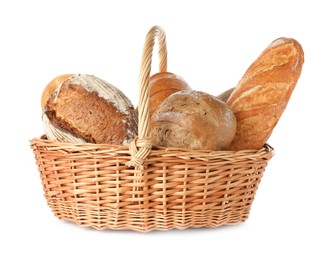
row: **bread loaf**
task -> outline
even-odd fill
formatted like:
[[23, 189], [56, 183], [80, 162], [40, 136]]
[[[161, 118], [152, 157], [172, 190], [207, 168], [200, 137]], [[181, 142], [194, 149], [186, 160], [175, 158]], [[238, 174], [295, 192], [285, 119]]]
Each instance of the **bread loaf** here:
[[150, 95], [149, 102], [149, 115], [151, 116], [161, 103], [169, 96], [174, 93], [178, 91], [185, 90], [189, 90], [191, 89], [186, 81], [181, 77], [172, 73], [168, 72], [160, 72], [150, 77], [149, 84]]
[[49, 139], [66, 142], [80, 141], [94, 143], [107, 143], [119, 145], [127, 144], [134, 139], [137, 134], [137, 117], [134, 109], [129, 99], [118, 89], [112, 85], [92, 75], [75, 75], [66, 80], [59, 85], [48, 100], [44, 108], [43, 120], [46, 133]]
[[228, 99], [232, 93], [234, 89], [235, 88], [231, 88], [225, 91], [219, 95], [218, 94], [218, 98], [225, 102], [227, 102]]
[[151, 134], [153, 143], [158, 146], [173, 147], [208, 150], [223, 150], [227, 149], [235, 134], [236, 126], [235, 116], [229, 107], [223, 102], [217, 98], [203, 92], [197, 91], [186, 90], [177, 92], [171, 95], [160, 105], [151, 118]]
[[296, 40], [288, 38], [279, 38], [272, 42], [250, 66], [237, 85], [227, 101], [227, 103], [233, 111], [237, 120], [237, 132], [230, 146], [229, 150], [259, 149], [265, 144], [285, 109], [301, 73], [302, 67], [304, 60], [304, 54], [301, 46]]

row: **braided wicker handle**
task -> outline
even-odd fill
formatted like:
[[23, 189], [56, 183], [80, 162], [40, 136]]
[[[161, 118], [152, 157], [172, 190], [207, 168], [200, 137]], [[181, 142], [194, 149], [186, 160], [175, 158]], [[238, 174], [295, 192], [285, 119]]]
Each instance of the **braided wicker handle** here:
[[161, 71], [167, 71], [167, 54], [166, 47], [165, 34], [163, 30], [159, 26], [154, 26], [148, 33], [146, 39], [143, 51], [140, 74], [139, 76], [140, 96], [138, 107], [138, 114], [139, 118], [138, 133], [140, 139], [145, 138], [149, 136], [149, 88], [148, 88], [151, 69], [152, 57], [153, 50], [154, 46], [155, 38], [158, 37], [159, 51], [159, 56], [160, 60], [159, 69]]
[[159, 66], [159, 71], [163, 72], [167, 70], [167, 51], [165, 33], [162, 28], [158, 26], [155, 26], [151, 28], [146, 37], [141, 64], [140, 74], [139, 77], [140, 95], [138, 107], [138, 137], [134, 139], [130, 145], [130, 151], [132, 156], [131, 160], [126, 164], [129, 166], [135, 166], [142, 167], [146, 158], [149, 154], [152, 146], [151, 141], [149, 134], [150, 133], [149, 128], [149, 81], [151, 69], [153, 48], [154, 48], [155, 38], [158, 38], [159, 52], [159, 57], [160, 61]]

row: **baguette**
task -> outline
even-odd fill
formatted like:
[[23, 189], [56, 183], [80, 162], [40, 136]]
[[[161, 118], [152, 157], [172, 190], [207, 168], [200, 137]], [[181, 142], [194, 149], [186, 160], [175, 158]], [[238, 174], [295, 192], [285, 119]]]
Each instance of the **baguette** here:
[[278, 38], [270, 44], [252, 64], [247, 70], [237, 85], [228, 99], [227, 103], [234, 113], [237, 121], [237, 127], [236, 134], [229, 148], [231, 150], [260, 149], [265, 144], [285, 109], [300, 76], [304, 60], [304, 54], [301, 46], [296, 40], [289, 38]]

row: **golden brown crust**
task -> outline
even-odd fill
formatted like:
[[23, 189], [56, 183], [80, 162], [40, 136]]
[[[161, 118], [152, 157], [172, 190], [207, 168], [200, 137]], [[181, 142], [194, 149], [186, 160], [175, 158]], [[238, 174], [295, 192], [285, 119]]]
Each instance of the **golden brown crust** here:
[[225, 150], [233, 139], [236, 128], [236, 123], [234, 115], [230, 108], [223, 102], [217, 98], [203, 92], [190, 90], [177, 92], [168, 97], [157, 110], [153, 115], [151, 119], [151, 133], [154, 144], [158, 146], [172, 147], [176, 147], [192, 149], [221, 150]]
[[304, 59], [304, 54], [301, 46], [296, 40], [288, 38], [279, 38], [271, 43], [252, 64], [248, 69], [230, 96], [227, 102], [235, 114], [237, 121], [237, 131], [234, 139], [230, 146], [230, 150], [256, 149], [260, 149], [266, 142], [285, 109], [298, 80], [300, 76]]
[[43, 110], [47, 101], [56, 89], [58, 85], [62, 83], [71, 77], [75, 75], [73, 74], [64, 74], [55, 78], [50, 82], [48, 83], [43, 92], [41, 98], [41, 106]]
[[159, 72], [150, 77], [149, 86], [150, 93], [149, 106], [149, 115], [151, 116], [164, 100], [169, 96], [174, 93], [178, 91], [185, 90], [189, 90], [191, 89], [187, 82], [181, 77], [172, 73], [168, 72]]

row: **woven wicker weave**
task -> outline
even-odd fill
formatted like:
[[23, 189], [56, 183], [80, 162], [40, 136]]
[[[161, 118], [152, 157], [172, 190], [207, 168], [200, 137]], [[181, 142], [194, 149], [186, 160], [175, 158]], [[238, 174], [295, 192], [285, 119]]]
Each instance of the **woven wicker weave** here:
[[155, 26], [147, 34], [140, 71], [139, 126], [139, 136], [130, 145], [122, 146], [103, 144], [85, 144], [63, 143], [47, 140], [45, 136], [31, 140], [31, 144], [40, 173], [45, 196], [50, 207], [58, 218], [74, 222], [82, 226], [89, 226], [99, 229], [126, 229], [145, 232], [153, 230], [184, 229], [190, 227], [214, 227], [224, 225], [241, 223], [247, 219], [259, 184], [266, 166], [273, 155], [273, 148], [266, 144], [261, 150], [229, 151], [206, 151], [159, 147], [151, 147], [149, 135], [148, 105], [149, 95], [148, 86], [154, 42], [158, 37], [160, 64], [160, 71], [165, 71], [167, 67], [165, 34], [161, 28]]

